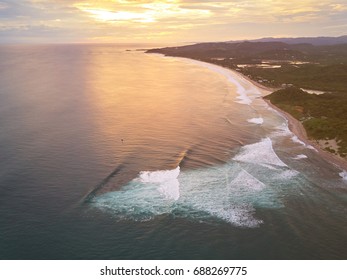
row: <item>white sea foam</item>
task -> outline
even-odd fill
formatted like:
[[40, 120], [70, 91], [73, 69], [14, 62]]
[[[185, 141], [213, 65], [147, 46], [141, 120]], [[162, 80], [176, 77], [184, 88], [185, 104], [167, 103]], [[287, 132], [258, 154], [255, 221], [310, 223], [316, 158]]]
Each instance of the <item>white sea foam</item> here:
[[172, 170], [168, 170], [148, 171], [141, 171], [139, 174], [139, 179], [143, 182], [148, 182], [159, 183], [169, 181], [175, 179], [179, 176], [180, 171], [180, 167], [178, 165], [178, 167]]
[[229, 75], [228, 80], [229, 82], [233, 83], [236, 87], [236, 91], [238, 95], [236, 99], [237, 99], [236, 103], [248, 105], [250, 105], [252, 102], [251, 98], [248, 96], [246, 90], [234, 77], [230, 76]]
[[179, 197], [179, 182], [177, 178], [179, 175], [180, 171], [180, 167], [178, 166], [177, 168], [172, 170], [148, 171], [144, 171], [140, 172], [139, 176], [139, 180], [144, 183], [158, 183], [158, 187], [157, 189], [165, 198], [177, 200]]
[[273, 208], [284, 207], [278, 194], [281, 188], [290, 185], [290, 181], [299, 173], [290, 169], [280, 160], [274, 151], [270, 138], [266, 138], [257, 143], [245, 146], [233, 160], [223, 165], [208, 167], [201, 169], [181, 171], [179, 167], [172, 170], [144, 171], [119, 190], [103, 194], [94, 198], [90, 203], [98, 208], [109, 212], [119, 219], [129, 219], [139, 221], [145, 221], [161, 215], [169, 215], [202, 221], [213, 221], [220, 220], [239, 227], [256, 227], [264, 222], [256, 216], [256, 207]]
[[182, 195], [179, 200], [180, 204], [180, 209], [189, 209], [189, 216], [196, 215], [200, 220], [204, 215], [216, 217], [234, 225], [242, 227], [256, 227], [263, 222], [254, 216], [255, 212], [253, 205], [258, 196], [256, 195], [265, 185], [250, 174], [235, 165], [230, 166], [226, 165], [216, 168], [209, 168], [202, 170], [196, 170], [183, 173], [179, 180], [182, 187]]
[[278, 174], [275, 174], [274, 177], [276, 180], [282, 180], [280, 181], [287, 180], [288, 180], [298, 175], [299, 173], [298, 171], [290, 169], [286, 170], [285, 170]]
[[281, 137], [293, 135], [293, 134], [290, 130], [288, 126], [288, 122], [286, 120], [285, 122], [278, 126], [277, 126], [275, 131], [271, 133], [271, 136], [274, 137]]
[[296, 135], [295, 135], [291, 137], [292, 141], [296, 143], [298, 143], [304, 146], [306, 146], [306, 143], [305, 143], [299, 139]]
[[240, 204], [238, 205], [229, 205], [222, 208], [216, 208], [212, 206], [208, 205], [203, 210], [214, 216], [215, 216], [234, 225], [241, 227], [247, 227], [252, 228], [257, 227], [264, 222], [253, 217], [255, 210], [251, 205], [247, 204]]
[[283, 117], [283, 115], [281, 114], [276, 110], [269, 105], [267, 105], [269, 104], [265, 102], [265, 105], [264, 105], [266, 109], [274, 113], [279, 116]]
[[292, 158], [298, 160], [300, 159], [304, 159], [308, 157], [307, 156], [303, 154], [299, 154], [301, 155], [298, 155]]
[[340, 177], [344, 180], [347, 181], [347, 171], [343, 170], [343, 171], [339, 173]]
[[270, 138], [265, 138], [257, 143], [244, 146], [239, 154], [234, 157], [233, 160], [238, 161], [250, 163], [258, 164], [266, 166], [269, 165], [282, 166], [288, 166], [284, 162], [280, 160], [280, 159], [274, 151], [272, 146], [272, 142]]
[[[216, 221], [216, 218], [239, 227], [256, 227], [264, 222], [256, 216], [256, 207], [271, 208], [284, 207], [278, 194], [282, 187], [291, 185], [290, 181], [299, 173], [290, 169], [281, 161], [273, 151], [270, 139], [263, 139], [261, 142], [246, 146], [239, 154], [240, 159], [245, 161], [240, 165], [234, 161], [218, 166], [207, 167], [202, 169], [179, 171], [179, 167], [173, 170], [149, 171], [142, 172], [119, 190], [103, 194], [94, 198], [90, 203], [98, 208], [109, 212], [119, 219], [129, 219], [139, 221], [145, 221], [161, 215], [171, 215], [188, 219], [195, 219], [203, 222]], [[254, 166], [254, 162], [260, 163]], [[252, 158], [249, 153], [253, 154]]]
[[250, 123], [258, 124], [261, 125], [259, 124], [263, 124], [264, 121], [263, 118], [259, 117], [260, 118], [254, 118], [246, 120]]
[[260, 190], [264, 188], [265, 186], [265, 184], [260, 181], [245, 170], [243, 170], [235, 177], [237, 178], [233, 179], [229, 185], [230, 188], [239, 187], [245, 188], [248, 190]]
[[310, 145], [305, 146], [309, 149], [313, 150], [317, 152], [319, 151], [314, 147], [311, 145]]
[[110, 211], [116, 214], [119, 218], [124, 219], [147, 220], [159, 215], [160, 215], [170, 212], [173, 206], [180, 196], [178, 177], [180, 173], [180, 168], [178, 167], [172, 170], [146, 171], [140, 172], [138, 177], [135, 178], [119, 190], [103, 194], [93, 199], [92, 203], [98, 208]]
[[307, 148], [315, 151], [318, 152], [316, 148], [311, 145], [307, 145], [306, 143], [302, 141], [295, 135], [291, 137], [292, 141], [296, 143], [298, 143], [306, 147]]
[[[255, 210], [252, 204], [259, 197], [254, 194], [262, 190], [266, 185], [244, 170], [240, 170], [236, 165], [225, 165], [221, 167], [213, 167], [200, 170], [194, 170], [178, 173], [179, 169], [163, 171], [145, 172], [141, 172], [139, 176], [117, 191], [111, 192], [96, 197], [90, 202], [96, 207], [112, 213], [117, 217], [121, 219], [131, 219], [139, 221], [145, 221], [154, 218], [159, 215], [168, 214], [178, 215], [186, 218], [202, 220], [214, 218], [220, 219], [239, 227], [255, 227], [262, 223], [262, 221], [254, 217]], [[179, 196], [172, 195], [172, 189], [176, 189], [179, 184]]]

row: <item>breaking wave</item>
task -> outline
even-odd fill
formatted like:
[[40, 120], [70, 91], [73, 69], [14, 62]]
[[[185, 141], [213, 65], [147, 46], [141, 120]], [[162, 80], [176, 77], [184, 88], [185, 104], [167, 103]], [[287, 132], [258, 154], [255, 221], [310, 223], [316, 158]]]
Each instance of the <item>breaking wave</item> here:
[[305, 156], [307, 155], [302, 154], [298, 155], [292, 158], [297, 160], [301, 159], [305, 159], [309, 157]]
[[300, 173], [289, 168], [278, 157], [272, 147], [272, 142], [268, 137], [257, 143], [244, 146], [232, 160], [225, 164], [193, 170], [187, 170], [181, 171], [179, 166], [171, 170], [142, 171], [133, 179], [118, 190], [102, 194], [91, 199], [88, 203], [97, 208], [111, 213], [118, 219], [127, 219], [139, 221], [151, 220], [160, 215], [168, 215], [201, 221], [220, 220], [239, 227], [259, 227], [263, 222], [257, 215], [256, 207], [277, 208], [282, 206], [278, 185], [285, 186], [284, 180], [292, 179]]
[[258, 124], [260, 125], [264, 123], [264, 122], [263, 118], [259, 117], [260, 118], [254, 118], [246, 120], [250, 123]]
[[340, 177], [344, 180], [347, 181], [347, 171], [343, 170], [343, 171], [339, 173]]
[[302, 141], [295, 135], [291, 137], [291, 140], [296, 143], [298, 143], [304, 146], [309, 149], [313, 150], [317, 152], [317, 149], [315, 148], [311, 145], [309, 145]]
[[291, 137], [291, 140], [296, 143], [298, 143], [304, 146], [306, 146], [306, 143], [305, 143], [299, 139], [296, 135], [295, 135]]
[[140, 172], [138, 179], [140, 182], [145, 183], [149, 183], [158, 184], [158, 188], [157, 189], [161, 195], [162, 194], [166, 199], [170, 199], [177, 200], [179, 197], [179, 182], [177, 178], [180, 172], [180, 167], [178, 166], [177, 168], [172, 170], [156, 171], [151, 172], [149, 171], [144, 171]]
[[241, 152], [233, 158], [236, 161], [245, 162], [247, 163], [258, 164], [269, 167], [274, 166], [279, 166], [286, 167], [287, 165], [282, 161], [280, 159], [274, 151], [273, 149], [272, 142], [270, 138], [265, 138], [257, 143], [244, 146], [241, 150]]
[[231, 181], [230, 186], [231, 187], [237, 186], [243, 188], [247, 189], [247, 191], [252, 190], [260, 190], [264, 188], [265, 186], [265, 184], [260, 181], [256, 178], [250, 174], [245, 170], [241, 170], [241, 171], [236, 177], [236, 178]]

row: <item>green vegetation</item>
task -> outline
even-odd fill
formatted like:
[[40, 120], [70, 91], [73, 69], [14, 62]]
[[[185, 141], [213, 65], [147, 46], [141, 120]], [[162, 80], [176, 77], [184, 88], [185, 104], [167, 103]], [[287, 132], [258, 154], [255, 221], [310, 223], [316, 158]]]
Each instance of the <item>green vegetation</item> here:
[[313, 89], [331, 92], [344, 92], [347, 88], [347, 64], [331, 64], [327, 65], [317, 64], [308, 64], [298, 65], [282, 64], [280, 68], [270, 68], [248, 67], [241, 69], [241, 72], [246, 75], [255, 80], [263, 80], [266, 85], [274, 87], [279, 87], [283, 84], [290, 84], [307, 89]]
[[[341, 156], [346, 157], [347, 153], [347, 95], [328, 93], [320, 95], [309, 94], [301, 89], [294, 87], [290, 87], [278, 90], [267, 96], [265, 98], [270, 100], [273, 104], [294, 116], [294, 117], [302, 122], [308, 134], [309, 138], [314, 139], [328, 139], [326, 140], [335, 139], [339, 146], [337, 153]], [[327, 151], [335, 153], [334, 149], [327, 147]]]

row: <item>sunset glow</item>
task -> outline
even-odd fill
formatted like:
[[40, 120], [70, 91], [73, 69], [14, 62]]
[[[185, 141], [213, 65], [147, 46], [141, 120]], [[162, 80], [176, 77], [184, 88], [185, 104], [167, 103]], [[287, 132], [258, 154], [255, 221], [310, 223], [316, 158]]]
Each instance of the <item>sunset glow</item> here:
[[74, 1], [30, 0], [25, 1], [15, 0], [1, 0], [0, 5], [0, 42], [7, 42], [138, 42], [175, 42], [198, 41], [219, 41], [236, 39], [255, 38], [271, 36], [275, 37], [286, 36], [294, 37], [303, 36], [337, 36], [344, 35], [347, 25], [347, 3], [343, 0], [322, 0], [318, 2], [310, 0], [299, 1], [269, 0], [260, 1], [252, 0], [226, 1], [170, 0], [165, 1], [129, 0]]
[[124, 11], [118, 12], [114, 12], [105, 10], [91, 9], [84, 9], [84, 11], [91, 14], [96, 20], [107, 21], [124, 21], [145, 22], [153, 22], [155, 21], [153, 17], [149, 14], [144, 14], [128, 12]]

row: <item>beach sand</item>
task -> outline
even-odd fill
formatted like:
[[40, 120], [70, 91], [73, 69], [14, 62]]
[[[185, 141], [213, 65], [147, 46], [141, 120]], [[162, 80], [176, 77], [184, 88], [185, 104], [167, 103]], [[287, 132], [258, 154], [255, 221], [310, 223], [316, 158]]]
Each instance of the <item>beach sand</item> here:
[[314, 147], [320, 155], [323, 158], [327, 161], [344, 170], [347, 170], [347, 160], [344, 159], [338, 156], [324, 150], [322, 148], [315, 140], [310, 140], [307, 136], [307, 135], [306, 131], [301, 122], [296, 119], [288, 113], [282, 110], [271, 103], [270, 101], [263, 98], [264, 101], [272, 108], [278, 112], [285, 118], [288, 120], [288, 124], [290, 131], [291, 131], [303, 142], [308, 145], [310, 145]]
[[[288, 122], [288, 126], [291, 132], [295, 134], [298, 138], [307, 145], [315, 148], [322, 158], [338, 167], [343, 170], [347, 170], [347, 160], [337, 155], [331, 153], [323, 149], [324, 147], [321, 145], [319, 145], [319, 141], [308, 138], [306, 131], [304, 127], [301, 122], [293, 117], [293, 116], [274, 105], [270, 101], [263, 98], [263, 99], [269, 106], [275, 110], [285, 118]], [[249, 77], [239, 72], [229, 68], [223, 67], [234, 73], [236, 75], [245, 79], [251, 83], [256, 87], [262, 92], [263, 92], [264, 96], [268, 95], [281, 88], [271, 88], [261, 84], [258, 82], [253, 80]], [[216, 64], [214, 65], [221, 66]]]
[[[301, 141], [308, 145], [310, 145], [315, 148], [322, 158], [338, 167], [343, 170], [347, 171], [347, 160], [339, 156], [326, 151], [322, 148], [324, 147], [320, 145], [318, 141], [309, 139], [307, 135], [306, 131], [301, 122], [294, 118], [293, 116], [274, 105], [268, 100], [262, 98], [269, 106], [275, 110], [285, 118], [288, 122], [288, 126], [291, 132], [295, 134]], [[216, 64], [210, 63], [210, 64], [218, 66], [226, 69], [230, 71], [235, 75], [243, 78], [250, 82], [262, 92], [264, 97], [281, 88], [271, 88], [266, 86], [235, 70]], [[198, 61], [198, 60], [187, 58], [183, 58], [186, 59]]]
[[[285, 118], [288, 122], [288, 126], [291, 132], [295, 134], [298, 138], [300, 140], [306, 144], [311, 146], [315, 148], [322, 158], [338, 167], [343, 170], [347, 170], [347, 160], [337, 155], [331, 153], [325, 150], [323, 146], [319, 144], [319, 141], [308, 138], [306, 131], [304, 127], [301, 122], [293, 117], [293, 116], [274, 105], [269, 100], [262, 98], [269, 106], [275, 110]], [[257, 82], [237, 71], [227, 68], [227, 69], [249, 81], [251, 83], [265, 94], [265, 96], [279, 89], [280, 88], [270, 88]]]

